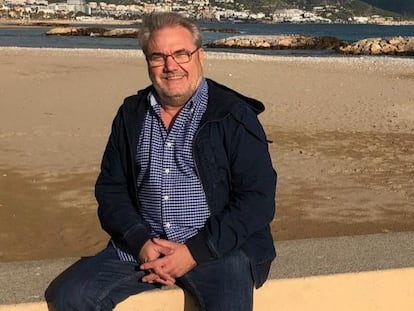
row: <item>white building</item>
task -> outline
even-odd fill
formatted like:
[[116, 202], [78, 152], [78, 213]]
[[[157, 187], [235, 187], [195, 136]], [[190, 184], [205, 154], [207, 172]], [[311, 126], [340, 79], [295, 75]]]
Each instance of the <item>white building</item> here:
[[69, 5], [66, 3], [49, 3], [47, 7], [47, 9], [54, 11], [56, 13], [65, 13], [65, 14], [71, 11], [74, 11], [74, 9], [73, 5]]
[[360, 16], [354, 16], [353, 18], [354, 22], [361, 24], [366, 24], [368, 21], [368, 17]]
[[275, 10], [273, 14], [273, 20], [276, 22], [290, 22], [297, 21], [303, 19], [304, 11], [297, 9], [286, 9], [282, 10]]
[[273, 21], [276, 22], [280, 22], [301, 23], [331, 23], [331, 20], [318, 16], [312, 12], [305, 11], [297, 9], [287, 9], [285, 10], [276, 10], [273, 15]]
[[87, 11], [87, 7], [85, 1], [86, 0], [67, 0], [67, 3], [68, 7], [72, 7], [73, 5], [73, 12], [77, 13], [78, 12], [86, 13]]
[[44, 0], [26, 0], [26, 4], [29, 5], [37, 5], [41, 6], [42, 5], [46, 6], [48, 5], [48, 1]]
[[10, 6], [24, 6], [26, 2], [26, 0], [5, 0], [4, 3], [4, 4], [8, 4]]
[[98, 6], [97, 2], [89, 2], [88, 4], [89, 8], [94, 10], [98, 8]]

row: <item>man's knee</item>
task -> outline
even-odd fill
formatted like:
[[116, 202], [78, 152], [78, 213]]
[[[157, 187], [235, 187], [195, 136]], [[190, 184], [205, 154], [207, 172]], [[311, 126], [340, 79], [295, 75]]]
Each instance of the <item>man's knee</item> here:
[[45, 297], [48, 307], [50, 311], [80, 310], [85, 310], [86, 305], [85, 301], [86, 299], [86, 292], [84, 292], [75, 284], [69, 280], [63, 280], [58, 277], [49, 285], [45, 292]]
[[70, 267], [51, 282], [45, 292], [45, 299], [48, 305], [49, 310], [53, 311], [80, 310], [97, 310], [96, 301], [98, 300], [99, 290], [88, 278], [82, 266], [82, 260]]
[[64, 310], [63, 306], [65, 305], [65, 295], [63, 295], [64, 290], [59, 286], [61, 284], [57, 284], [56, 280], [54, 280], [48, 287], [45, 292], [45, 299], [47, 303], [49, 310], [53, 311], [60, 310]]

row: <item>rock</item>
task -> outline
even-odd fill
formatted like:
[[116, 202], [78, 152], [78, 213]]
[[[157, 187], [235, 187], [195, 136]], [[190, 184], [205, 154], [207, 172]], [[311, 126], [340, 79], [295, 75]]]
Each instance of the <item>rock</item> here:
[[414, 51], [414, 37], [410, 37], [406, 42], [406, 47], [405, 47], [407, 51]]
[[414, 56], [414, 37], [400, 37], [384, 38], [370, 38], [361, 40], [353, 43], [347, 46], [342, 47], [338, 49], [338, 52], [345, 54], [366, 55], [393, 55], [410, 56]]
[[383, 49], [381, 47], [379, 43], [375, 42], [371, 45], [370, 50], [371, 54], [376, 55], [382, 54], [383, 53]]
[[214, 48], [242, 48], [265, 49], [337, 49], [348, 44], [333, 37], [315, 37], [309, 36], [287, 35], [269, 35], [267, 36], [239, 36], [216, 40], [207, 44], [207, 47]]
[[286, 48], [290, 48], [292, 45], [292, 38], [284, 38], [280, 40], [279, 40], [275, 46], [276, 46], [281, 49]]
[[113, 29], [105, 32], [101, 35], [104, 37], [108, 37], [127, 38], [137, 38], [139, 31], [138, 29], [130, 28], [116, 28], [118, 29]]
[[351, 53], [352, 51], [352, 46], [350, 45], [346, 45], [348, 46], [340, 47], [339, 48], [337, 51], [345, 54], [353, 54]]
[[387, 41], [383, 39], [382, 39], [379, 44], [380, 44], [381, 48], [383, 48], [388, 45]]
[[52, 22], [46, 21], [33, 21], [28, 23], [28, 25], [32, 26], [43, 27], [68, 27], [71, 25], [61, 21]]
[[57, 28], [53, 28], [47, 32], [46, 31], [46, 35], [62, 35], [64, 36], [77, 35], [78, 29], [75, 27], [55, 27]]
[[248, 39], [242, 39], [236, 44], [241, 48], [251, 48], [252, 46], [251, 41]]
[[400, 35], [399, 37], [395, 37], [388, 40], [390, 44], [396, 46], [402, 42], [403, 40], [403, 39]]
[[57, 28], [53, 28], [46, 33], [46, 35], [52, 35], [73, 36], [91, 36], [91, 34], [95, 35], [96, 36], [101, 35], [108, 30], [101, 28], [92, 28], [72, 27], [55, 27]]
[[139, 30], [132, 28], [118, 28], [109, 30], [104, 28], [84, 27], [57, 27], [48, 31], [45, 35], [51, 35], [74, 36], [88, 36], [95, 37], [99, 36], [111, 38], [136, 38], [138, 34]]
[[390, 44], [387, 44], [382, 47], [382, 52], [385, 54], [390, 55], [394, 55], [396, 53], [397, 49], [396, 47]]
[[316, 37], [315, 45], [317, 49], [330, 49], [337, 50], [339, 47], [347, 45], [347, 43], [334, 37], [328, 36], [324, 36], [322, 37]]
[[202, 31], [206, 32], [210, 32], [227, 33], [239, 33], [241, 32], [236, 29], [226, 28], [201, 28]]
[[101, 36], [108, 30], [104, 28], [94, 28], [96, 27], [91, 28], [87, 27], [89, 28], [78, 28], [78, 34], [76, 35], [83, 36], [90, 36], [94, 37], [97, 36]]
[[256, 42], [256, 47], [259, 48], [270, 48], [271, 46], [271, 44], [269, 42], [265, 41], [259, 41], [261, 42]]

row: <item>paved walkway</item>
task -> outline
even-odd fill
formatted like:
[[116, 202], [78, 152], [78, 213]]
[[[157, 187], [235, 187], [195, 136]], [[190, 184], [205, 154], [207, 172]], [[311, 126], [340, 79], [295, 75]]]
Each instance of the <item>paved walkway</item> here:
[[[401, 233], [393, 233], [343, 237], [284, 241], [277, 243], [278, 259], [272, 264], [271, 279], [286, 279], [310, 276], [329, 275], [340, 273], [383, 270], [410, 267], [414, 267], [414, 232], [403, 232]], [[43, 300], [43, 294], [44, 290], [51, 280], [61, 271], [79, 258], [64, 258], [66, 259], [20, 262], [0, 263], [0, 305], [39, 301]]]

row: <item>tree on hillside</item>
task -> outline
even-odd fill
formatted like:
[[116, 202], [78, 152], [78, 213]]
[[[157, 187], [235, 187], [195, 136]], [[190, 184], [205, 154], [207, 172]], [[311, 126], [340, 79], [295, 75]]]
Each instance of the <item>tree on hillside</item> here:
[[382, 9], [398, 13], [404, 15], [414, 15], [414, 1], [412, 0], [363, 0], [366, 2]]

